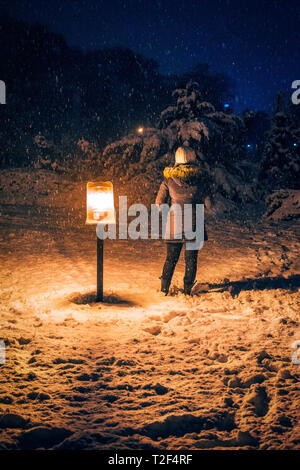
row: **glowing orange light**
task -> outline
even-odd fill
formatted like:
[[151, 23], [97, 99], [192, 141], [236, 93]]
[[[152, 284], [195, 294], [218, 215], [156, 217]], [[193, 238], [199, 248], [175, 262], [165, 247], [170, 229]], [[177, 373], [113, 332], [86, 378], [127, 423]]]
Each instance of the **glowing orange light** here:
[[143, 133], [144, 129], [143, 127], [139, 127], [137, 130], [138, 133], [141, 134]]
[[115, 215], [114, 201], [113, 190], [113, 186], [111, 182], [87, 182], [87, 215], [86, 224], [116, 224]]

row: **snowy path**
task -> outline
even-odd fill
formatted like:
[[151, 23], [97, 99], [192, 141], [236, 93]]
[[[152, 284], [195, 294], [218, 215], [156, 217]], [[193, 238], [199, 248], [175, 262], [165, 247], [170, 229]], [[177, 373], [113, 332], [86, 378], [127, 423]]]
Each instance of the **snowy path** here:
[[[269, 225], [265, 224], [231, 225], [222, 221], [209, 226], [210, 239], [199, 255], [197, 295], [186, 299], [176, 288], [182, 284], [183, 265], [181, 260], [174, 278], [174, 295], [165, 298], [158, 291], [164, 248], [161, 242], [145, 241], [141, 242], [105, 241], [105, 303], [94, 303], [95, 275], [95, 235], [93, 229], [85, 227], [68, 232], [67, 218], [54, 226], [54, 209], [45, 209], [44, 223], [39, 227], [39, 209], [31, 207], [2, 207], [2, 222], [0, 226], [1, 294], [1, 336], [7, 344], [7, 361], [0, 369], [0, 448], [150, 448], [299, 448], [299, 366], [291, 362], [293, 340], [300, 340], [299, 315], [299, 224]], [[32, 226], [23, 223], [30, 209]]]

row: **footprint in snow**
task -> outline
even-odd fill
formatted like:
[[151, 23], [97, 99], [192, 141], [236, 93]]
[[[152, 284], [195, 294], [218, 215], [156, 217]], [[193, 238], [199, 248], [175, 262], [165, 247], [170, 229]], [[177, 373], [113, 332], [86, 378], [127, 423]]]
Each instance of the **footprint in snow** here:
[[161, 332], [161, 328], [158, 326], [151, 326], [153, 327], [149, 327], [142, 329], [146, 332], [151, 334], [155, 336], [159, 335]]

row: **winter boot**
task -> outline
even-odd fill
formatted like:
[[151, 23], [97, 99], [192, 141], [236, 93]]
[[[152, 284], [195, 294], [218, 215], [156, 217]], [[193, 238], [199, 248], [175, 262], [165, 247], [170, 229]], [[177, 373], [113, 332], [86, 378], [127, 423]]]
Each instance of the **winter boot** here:
[[160, 277], [161, 281], [161, 292], [162, 292], [167, 296], [169, 291], [170, 283], [171, 285], [171, 280], [163, 278], [164, 277]]
[[188, 282], [184, 281], [184, 288], [183, 293], [186, 295], [191, 295], [192, 288], [193, 288], [196, 283], [196, 282], [195, 280], [192, 284], [190, 283], [186, 283]]

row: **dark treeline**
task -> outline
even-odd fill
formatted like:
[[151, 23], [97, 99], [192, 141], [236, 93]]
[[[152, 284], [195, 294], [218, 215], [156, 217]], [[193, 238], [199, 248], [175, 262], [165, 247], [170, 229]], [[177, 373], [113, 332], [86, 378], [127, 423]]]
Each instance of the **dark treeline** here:
[[83, 138], [95, 143], [100, 150], [108, 143], [119, 138], [141, 124], [149, 126], [155, 125], [160, 113], [172, 100], [171, 94], [175, 88], [183, 86], [192, 79], [200, 83], [204, 100], [213, 103], [217, 109], [222, 109], [225, 101], [233, 99], [233, 82], [222, 74], [212, 73], [208, 65], [200, 64], [188, 73], [178, 76], [165, 77], [159, 73], [157, 63], [128, 49], [120, 47], [89, 51], [85, 52], [79, 48], [69, 47], [62, 36], [51, 33], [42, 25], [31, 25], [12, 19], [3, 12], [0, 16], [0, 46], [1, 52], [0, 79], [5, 81], [7, 89], [7, 105], [1, 107], [1, 132], [0, 137], [1, 159], [4, 164], [26, 164], [34, 158], [32, 144], [34, 137], [39, 134], [49, 138], [57, 144], [68, 145], [68, 141]]
[[[7, 95], [7, 104], [1, 106], [0, 149], [0, 166], [24, 166], [33, 164], [45, 155], [55, 161], [68, 161], [72, 166], [72, 161], [90, 152], [97, 159], [106, 145], [133, 131], [140, 125], [149, 127], [157, 125], [162, 111], [174, 103], [173, 90], [184, 88], [190, 81], [198, 83], [202, 101], [211, 103], [217, 111], [232, 112], [231, 104], [234, 100], [234, 82], [230, 77], [211, 71], [208, 64], [199, 64], [189, 71], [180, 75], [166, 76], [160, 75], [158, 63], [126, 48], [118, 47], [87, 51], [69, 46], [62, 36], [50, 32], [42, 25], [31, 25], [11, 18], [5, 13], [0, 13], [0, 48], [1, 52], [0, 79], [6, 83]], [[274, 163], [276, 167], [282, 164], [283, 157], [293, 162], [299, 159], [299, 138], [300, 106], [291, 105], [290, 98], [277, 102], [271, 117], [263, 111], [245, 110], [242, 115], [245, 131], [244, 136], [249, 158], [257, 161], [263, 158], [263, 170], [265, 174]], [[299, 174], [292, 164], [292, 174]]]

